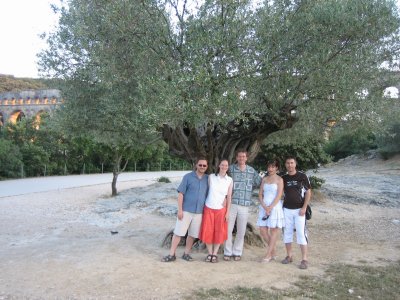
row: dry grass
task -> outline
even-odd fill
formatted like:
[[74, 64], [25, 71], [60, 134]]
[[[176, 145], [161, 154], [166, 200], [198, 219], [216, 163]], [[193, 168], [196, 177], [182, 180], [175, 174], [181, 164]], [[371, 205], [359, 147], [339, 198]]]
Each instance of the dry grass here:
[[306, 276], [302, 276], [299, 281], [295, 283], [295, 287], [287, 290], [264, 290], [260, 288], [250, 288], [238, 287], [228, 290], [213, 289], [196, 291], [190, 298], [194, 299], [295, 299], [383, 299], [388, 300], [393, 299], [399, 299], [400, 287], [399, 288], [400, 276], [400, 261], [386, 266], [376, 267], [347, 265], [339, 264], [330, 266], [322, 277]]

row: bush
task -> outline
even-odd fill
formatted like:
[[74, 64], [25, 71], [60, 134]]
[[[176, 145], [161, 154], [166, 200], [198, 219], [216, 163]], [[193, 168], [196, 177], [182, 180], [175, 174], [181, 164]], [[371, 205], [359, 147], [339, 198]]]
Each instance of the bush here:
[[321, 188], [322, 184], [325, 183], [325, 180], [321, 178], [314, 176], [310, 176], [309, 178], [312, 189], [317, 189]]
[[388, 131], [377, 137], [378, 150], [384, 159], [388, 159], [396, 154], [400, 153], [400, 123], [398, 122], [389, 126]]
[[0, 179], [9, 178], [15, 178], [21, 176], [22, 156], [18, 146], [15, 145], [10, 141], [0, 138]]
[[324, 148], [327, 153], [334, 157], [334, 161], [350, 156], [350, 155], [363, 153], [371, 149], [376, 149], [377, 145], [376, 138], [373, 132], [365, 128], [359, 128], [355, 130], [350, 132], [344, 132], [337, 134], [326, 144]]
[[309, 137], [300, 142], [286, 143], [284, 144], [279, 142], [267, 144], [261, 146], [261, 151], [254, 162], [254, 166], [260, 170], [266, 170], [267, 161], [277, 158], [281, 165], [280, 171], [285, 171], [284, 161], [287, 156], [295, 156], [297, 159], [297, 170], [303, 170], [316, 169], [321, 164], [325, 164], [331, 161], [330, 157], [323, 150], [322, 142], [318, 139]]
[[163, 177], [157, 178], [159, 179], [156, 181], [160, 182], [169, 183], [171, 182], [169, 178], [167, 177], [161, 176]]

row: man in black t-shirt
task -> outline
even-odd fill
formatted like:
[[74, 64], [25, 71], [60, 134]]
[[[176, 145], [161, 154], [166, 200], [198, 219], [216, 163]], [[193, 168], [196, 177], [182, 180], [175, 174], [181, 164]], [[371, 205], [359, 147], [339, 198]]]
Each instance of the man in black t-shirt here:
[[309, 203], [311, 195], [311, 186], [307, 175], [296, 170], [297, 162], [295, 157], [288, 157], [285, 161], [285, 166], [288, 173], [282, 176], [284, 183], [284, 197], [283, 208], [285, 217], [284, 240], [287, 253], [286, 257], [282, 262], [283, 264], [287, 264], [293, 261], [292, 254], [293, 231], [296, 230], [296, 239], [300, 247], [302, 255], [302, 260], [299, 266], [300, 269], [307, 269], [308, 265], [307, 254], [308, 250], [307, 246], [308, 242], [305, 225], [305, 215], [307, 206]]

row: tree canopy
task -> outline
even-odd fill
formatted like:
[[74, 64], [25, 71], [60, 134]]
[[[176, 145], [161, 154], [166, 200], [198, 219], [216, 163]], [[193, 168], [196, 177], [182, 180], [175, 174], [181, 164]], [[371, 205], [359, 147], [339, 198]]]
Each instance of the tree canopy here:
[[63, 116], [71, 128], [87, 131], [107, 143], [121, 147], [147, 142], [159, 134], [168, 143], [171, 153], [192, 162], [198, 154], [206, 155], [212, 166], [216, 166], [223, 156], [233, 161], [235, 149], [244, 148], [250, 151], [250, 160], [256, 156], [264, 139], [273, 133], [301, 124], [303, 129], [319, 133], [323, 130], [327, 120], [358, 115], [370, 115], [386, 101], [382, 96], [382, 88], [387, 84], [388, 70], [396, 68], [398, 61], [399, 15], [393, 0], [301, 0], [265, 1], [258, 5], [246, 0], [205, 0], [200, 2], [184, 0], [133, 0], [70, 0], [60, 9], [59, 29], [48, 37], [49, 48], [41, 54], [41, 64], [48, 76], [64, 79], [65, 107]]

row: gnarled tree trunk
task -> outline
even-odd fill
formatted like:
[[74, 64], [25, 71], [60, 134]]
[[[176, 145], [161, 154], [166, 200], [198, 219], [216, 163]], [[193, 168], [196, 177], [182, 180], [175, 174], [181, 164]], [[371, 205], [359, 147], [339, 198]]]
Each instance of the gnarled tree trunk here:
[[208, 159], [210, 172], [216, 170], [219, 163], [220, 159], [225, 158], [232, 164], [235, 159], [235, 151], [238, 149], [245, 149], [249, 152], [248, 162], [253, 161], [259, 152], [261, 143], [271, 133], [291, 127], [298, 120], [292, 115], [293, 106], [286, 106], [282, 108], [280, 116], [278, 120], [269, 118], [267, 114], [257, 118], [248, 117], [246, 121], [240, 120], [233, 120], [223, 127], [219, 124], [211, 123], [205, 124], [200, 127], [196, 127], [185, 124], [180, 126], [174, 127], [164, 124], [162, 131], [162, 136], [164, 140], [169, 146], [170, 153], [175, 156], [179, 157], [193, 163], [199, 155], [204, 156]]

